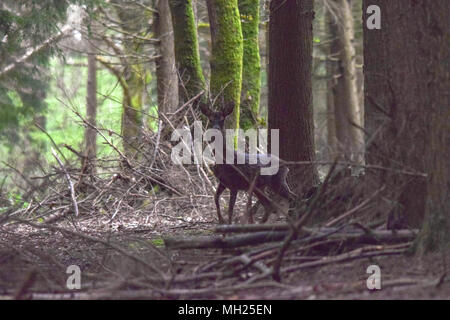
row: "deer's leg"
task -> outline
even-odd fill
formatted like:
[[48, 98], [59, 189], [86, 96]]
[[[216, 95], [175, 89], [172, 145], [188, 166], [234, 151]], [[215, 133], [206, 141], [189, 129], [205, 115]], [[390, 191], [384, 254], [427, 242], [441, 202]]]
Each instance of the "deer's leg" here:
[[247, 218], [247, 221], [253, 221], [253, 216], [255, 208], [252, 204], [252, 195], [253, 195], [257, 180], [259, 176], [259, 171], [253, 178], [248, 191], [248, 197], [246, 209], [245, 213], [242, 217], [241, 219], [241, 223], [246, 223], [245, 219]]
[[287, 175], [289, 171], [288, 168], [283, 167], [285, 168], [280, 169], [280, 170], [274, 178], [273, 182], [274, 186], [271, 188], [278, 194], [286, 199], [291, 200], [296, 199], [297, 195], [291, 191], [287, 183]]
[[228, 212], [228, 220], [229, 224], [232, 224], [232, 221], [233, 209], [236, 201], [237, 195], [238, 190], [231, 190], [230, 188], [230, 198]]
[[[264, 223], [266, 222], [269, 216], [273, 211], [273, 207], [271, 203], [271, 200], [266, 197], [261, 191], [257, 190], [255, 190], [255, 194], [257, 195], [258, 199], [263, 206], [265, 212], [261, 222]], [[253, 218], [251, 215], [249, 218], [249, 223], [253, 223]]]
[[246, 215], [243, 216], [241, 222], [243, 224], [247, 223], [252, 224], [254, 223], [253, 218], [254, 214], [256, 213], [259, 207], [260, 203], [260, 201], [258, 201], [252, 206], [251, 206], [250, 210], [247, 210]]
[[291, 191], [286, 182], [287, 181], [282, 181], [280, 187], [280, 189], [279, 194], [286, 199], [291, 200], [296, 199], [298, 196], [294, 193]]
[[221, 183], [219, 183], [219, 184], [216, 191], [215, 198], [215, 202], [217, 211], [218, 219], [220, 224], [223, 224], [223, 219], [221, 215], [220, 208], [220, 196], [223, 192], [225, 190], [225, 186]]

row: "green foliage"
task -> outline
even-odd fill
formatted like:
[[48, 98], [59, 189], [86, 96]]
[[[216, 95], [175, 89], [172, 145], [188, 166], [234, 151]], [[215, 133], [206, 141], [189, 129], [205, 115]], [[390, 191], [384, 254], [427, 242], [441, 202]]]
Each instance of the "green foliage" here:
[[151, 131], [156, 132], [158, 129], [158, 120], [157, 122], [158, 116], [158, 106], [159, 105], [155, 104], [151, 106], [150, 107], [148, 113], [149, 119], [148, 126]]
[[[77, 150], [82, 150], [84, 135], [84, 128], [79, 118], [72, 112], [72, 108], [78, 111], [81, 115], [85, 116], [87, 68], [80, 65], [86, 62], [86, 58], [81, 58], [68, 58], [66, 62], [56, 58], [51, 59], [49, 65], [49, 73], [57, 75], [49, 81], [49, 87], [44, 103], [49, 106], [40, 114], [45, 120], [45, 129], [59, 147], [65, 158], [69, 159], [75, 156], [68, 150], [62, 147], [65, 143]], [[16, 165], [24, 160], [32, 150], [39, 152], [43, 160], [49, 163], [54, 163], [54, 158], [50, 151], [51, 142], [45, 133], [39, 130], [28, 117], [17, 117], [17, 124], [15, 128], [7, 129], [3, 132], [9, 139], [0, 142], [0, 160]], [[107, 70], [99, 68], [97, 72], [98, 92], [98, 104], [97, 123], [99, 128], [104, 128], [114, 132], [120, 132], [120, 123], [122, 107], [122, 91], [115, 77]], [[105, 144], [102, 137], [98, 137], [98, 156], [106, 156], [114, 152], [109, 145]], [[15, 92], [10, 91], [7, 96], [20, 107], [22, 102]], [[110, 136], [104, 131], [105, 135], [116, 145], [120, 147], [120, 138], [114, 135]], [[21, 141], [27, 141], [28, 147], [24, 147]], [[71, 65], [65, 63], [70, 61]]]
[[157, 238], [159, 239], [155, 239], [151, 240], [151, 242], [154, 246], [159, 247], [163, 247], [164, 245], [164, 240], [161, 238]]
[[23, 200], [22, 194], [21, 193], [14, 190], [8, 192], [4, 195], [2, 195], [2, 205], [0, 205], [0, 214], [7, 211], [10, 207], [14, 207], [18, 209], [21, 208], [26, 208], [29, 206], [29, 202]]
[[[72, 3], [88, 4], [88, 9], [100, 1], [96, 0], [4, 0], [0, 1], [0, 138], [11, 140], [11, 136], [5, 133], [5, 129], [18, 126], [20, 118], [30, 118], [34, 113], [42, 111], [46, 106], [44, 100], [45, 94], [48, 87], [48, 79], [43, 71], [48, 67], [49, 58], [56, 52], [54, 47], [50, 46], [36, 52], [24, 63], [18, 64], [7, 72], [2, 72], [9, 66], [51, 37], [58, 29], [57, 24], [65, 20], [67, 7]], [[11, 99], [11, 91], [19, 98]]]
[[[70, 110], [73, 108], [79, 112], [82, 116], [85, 116], [86, 90], [87, 68], [70, 65], [62, 65], [57, 59], [53, 59], [51, 63], [50, 73], [56, 73], [64, 67], [64, 74], [62, 77], [62, 82], [66, 88], [79, 88], [70, 92], [64, 91], [57, 87], [57, 79], [52, 79], [46, 101], [48, 105], [47, 120], [47, 124], [46, 129], [57, 145], [67, 144], [79, 150], [82, 148], [84, 132], [84, 128], [81, 124], [81, 120]], [[98, 98], [97, 124], [99, 128], [105, 128], [118, 133], [120, 130], [122, 91], [115, 77], [107, 70], [99, 68], [97, 72], [97, 89], [99, 93]], [[46, 141], [47, 149], [45, 153], [47, 160], [53, 161], [52, 156], [49, 150], [49, 141], [46, 135], [40, 131], [35, 131], [33, 137], [37, 140], [41, 140]], [[111, 148], [99, 140], [98, 143], [98, 152], [99, 156], [104, 156], [112, 152]], [[80, 63], [85, 62], [85, 58], [77, 58], [70, 61]], [[68, 157], [72, 156], [68, 150], [63, 149], [64, 156]], [[109, 137], [118, 146], [119, 138]]]

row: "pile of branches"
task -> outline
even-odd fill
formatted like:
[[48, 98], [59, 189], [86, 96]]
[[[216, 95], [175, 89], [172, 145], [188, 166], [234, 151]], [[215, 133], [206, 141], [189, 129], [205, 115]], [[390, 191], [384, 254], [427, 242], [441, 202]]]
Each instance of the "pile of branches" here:
[[[11, 172], [17, 174], [13, 182], [25, 181], [17, 186], [23, 190], [22, 201], [3, 212], [0, 219], [4, 222], [13, 217], [29, 218], [33, 221], [52, 223], [63, 217], [72, 216], [94, 215], [100, 212], [108, 214], [112, 220], [118, 212], [125, 211], [129, 214], [139, 214], [140, 210], [136, 208], [143, 204], [153, 204], [153, 212], [156, 208], [155, 203], [162, 199], [169, 201], [173, 199], [184, 202], [188, 200], [192, 205], [192, 199], [198, 197], [208, 197], [214, 189], [213, 176], [207, 167], [196, 165], [186, 167], [173, 165], [170, 154], [172, 146], [168, 140], [161, 140], [161, 133], [144, 130], [141, 145], [135, 148], [135, 152], [132, 158], [125, 155], [109, 136], [122, 137], [109, 129], [99, 128], [89, 123], [74, 107], [70, 109], [80, 120], [81, 125], [94, 129], [106, 145], [110, 147], [114, 154], [103, 158], [89, 159], [73, 147], [67, 144], [59, 145], [55, 144], [52, 138], [43, 128], [39, 127], [49, 138], [53, 144], [52, 153], [56, 162], [46, 172], [43, 165], [39, 165], [40, 175], [26, 176], [16, 168], [10, 166]], [[64, 156], [63, 148], [74, 156], [70, 158]]]
[[[324, 181], [310, 198], [302, 201], [292, 209], [293, 213], [283, 223], [262, 225], [220, 225], [213, 230], [218, 235], [194, 237], [168, 237], [164, 239], [167, 248], [180, 250], [193, 249], [209, 249], [234, 250], [232, 254], [196, 269], [196, 274], [199, 278], [215, 276], [221, 287], [232, 288], [237, 279], [243, 280], [234, 286], [240, 288], [269, 279], [279, 284], [292, 272], [360, 259], [403, 254], [410, 247], [418, 232], [417, 230], [386, 230], [384, 223], [374, 222], [373, 210], [367, 210], [374, 207], [379, 200], [378, 196], [382, 188], [365, 197], [355, 189], [349, 188], [347, 180], [345, 190], [336, 187], [336, 180], [340, 175], [334, 175], [336, 162], [331, 167]], [[307, 226], [314, 216], [319, 216], [323, 208], [327, 209], [326, 221], [312, 223], [313, 227]], [[335, 208], [342, 209], [342, 203], [357, 203], [346, 211], [338, 211], [339, 215], [335, 217], [336, 212], [331, 209], [331, 205], [335, 204]], [[363, 215], [364, 211], [370, 211], [369, 215]], [[330, 194], [330, 189], [335, 195]], [[331, 204], [327, 198], [331, 198]], [[368, 221], [373, 223], [363, 223]]]
[[[87, 161], [78, 151], [67, 145], [63, 146], [76, 155], [76, 161], [61, 159], [63, 154], [56, 145], [53, 154], [57, 163], [43, 176], [26, 178], [31, 184], [27, 206], [12, 207], [0, 215], [0, 243], [24, 256], [24, 239], [21, 226], [62, 236], [90, 249], [82, 252], [82, 257], [108, 273], [92, 276], [82, 291], [69, 296], [83, 298], [108, 298], [209, 297], [224, 293], [270, 286], [287, 289], [282, 279], [297, 271], [360, 259], [403, 254], [418, 233], [414, 230], [389, 231], [385, 229], [386, 216], [394, 206], [386, 200], [384, 187], [376, 186], [362, 176], [348, 175], [345, 166], [337, 170], [338, 164], [326, 164], [328, 173], [321, 184], [306, 198], [301, 198], [292, 204], [287, 215], [281, 217], [283, 222], [264, 225], [224, 225], [213, 228], [215, 235], [164, 237], [165, 250], [136, 236], [128, 237], [119, 233], [104, 235], [88, 230], [80, 231], [77, 217], [98, 217], [100, 212], [112, 222], [118, 214], [151, 216], [168, 207], [168, 203], [177, 203], [171, 210], [176, 216], [192, 209], [213, 216], [215, 210], [212, 198], [215, 183], [207, 165], [174, 166], [170, 160], [171, 145], [160, 141], [160, 132], [145, 134], [143, 145], [134, 159], [129, 159], [103, 135], [103, 130], [95, 128], [116, 153], [116, 157]], [[36, 273], [42, 274], [41, 266], [45, 263], [61, 267], [66, 265], [66, 257], [54, 256], [50, 263], [44, 247], [40, 252], [32, 251], [35, 258], [23, 257], [34, 266], [12, 296], [16, 297], [44, 298], [39, 292], [31, 290]], [[50, 290], [60, 293], [49, 298], [63, 298], [67, 290], [55, 284]], [[124, 270], [134, 270], [118, 280], [117, 275]], [[235, 210], [245, 210], [244, 200]], [[139, 243], [138, 248], [126, 246], [131, 243]], [[193, 254], [193, 259], [187, 262], [185, 257]], [[98, 251], [92, 255], [92, 243]], [[112, 262], [105, 265], [105, 256]]]

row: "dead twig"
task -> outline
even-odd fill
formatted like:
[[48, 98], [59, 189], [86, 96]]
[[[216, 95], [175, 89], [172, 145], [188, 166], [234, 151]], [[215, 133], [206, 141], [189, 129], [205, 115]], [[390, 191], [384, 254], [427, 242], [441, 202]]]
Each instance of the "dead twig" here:
[[71, 195], [71, 198], [73, 205], [75, 213], [75, 216], [78, 216], [79, 214], [78, 206], [75, 193], [74, 186], [70, 176], [62, 162], [59, 158], [56, 152], [52, 146], [51, 151], [52, 153], [55, 158], [63, 171], [65, 174], [66, 178], [68, 182]]
[[278, 282], [281, 281], [280, 274], [280, 268], [283, 257], [286, 251], [290, 244], [297, 236], [300, 228], [307, 222], [309, 218], [315, 210], [315, 207], [318, 200], [325, 191], [327, 187], [331, 177], [337, 164], [337, 158], [329, 170], [329, 171], [323, 183], [320, 187], [317, 193], [313, 198], [307, 209], [306, 213], [297, 221], [294, 224], [291, 228], [290, 234], [286, 238], [282, 246], [280, 249], [279, 254], [275, 263], [273, 273], [273, 279]]

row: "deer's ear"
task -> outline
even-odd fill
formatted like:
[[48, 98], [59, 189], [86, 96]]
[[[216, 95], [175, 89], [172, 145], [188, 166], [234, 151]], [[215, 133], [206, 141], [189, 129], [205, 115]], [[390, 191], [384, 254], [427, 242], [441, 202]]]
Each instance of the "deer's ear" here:
[[223, 112], [224, 116], [226, 117], [232, 113], [235, 107], [235, 102], [233, 101], [229, 102], [225, 105]]
[[199, 105], [201, 111], [205, 116], [210, 117], [212, 113], [212, 112], [208, 105], [202, 101], [201, 102], [200, 100]]

